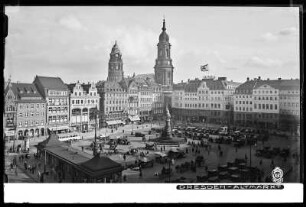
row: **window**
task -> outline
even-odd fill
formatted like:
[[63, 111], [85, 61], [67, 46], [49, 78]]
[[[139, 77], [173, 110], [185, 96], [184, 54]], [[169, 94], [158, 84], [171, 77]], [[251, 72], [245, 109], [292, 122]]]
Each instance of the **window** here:
[[257, 109], [257, 104], [254, 104], [254, 109]]
[[268, 111], [269, 107], [269, 104], [266, 104], [266, 108]]
[[275, 110], [277, 110], [277, 104], [275, 104]]
[[274, 105], [270, 104], [270, 110], [273, 110], [273, 106]]
[[261, 104], [258, 104], [258, 108], [261, 109]]
[[74, 102], [76, 101], [72, 100], [72, 104], [74, 104]]

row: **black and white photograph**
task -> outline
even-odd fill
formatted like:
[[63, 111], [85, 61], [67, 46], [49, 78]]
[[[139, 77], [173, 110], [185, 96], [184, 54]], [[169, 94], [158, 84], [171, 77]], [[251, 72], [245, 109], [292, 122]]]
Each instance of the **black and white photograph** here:
[[172, 186], [173, 193], [181, 193], [180, 189], [187, 185], [250, 184], [298, 184], [303, 182], [301, 138], [302, 134], [302, 110], [301, 43], [300, 7], [186, 6], [8, 6], [4, 8], [8, 19], [8, 33], [5, 39], [3, 109], [4, 183], [14, 191], [12, 184], [38, 184], [42, 186], [55, 183], [58, 189], [69, 184], [95, 185], [107, 191], [103, 186], [129, 186], [134, 183], [143, 186]]

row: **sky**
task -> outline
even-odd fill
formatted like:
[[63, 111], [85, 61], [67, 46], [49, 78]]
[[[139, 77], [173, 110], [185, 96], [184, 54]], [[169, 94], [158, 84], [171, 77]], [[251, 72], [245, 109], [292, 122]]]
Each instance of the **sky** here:
[[109, 55], [116, 40], [122, 53], [124, 74], [128, 76], [133, 74], [154, 73], [154, 66], [157, 55], [157, 49], [158, 37], [161, 32], [163, 17], [165, 17], [167, 32], [170, 38], [171, 48], [171, 56], [173, 60], [175, 83], [188, 79], [201, 78], [206, 74], [200, 71], [200, 65], [209, 64], [209, 75], [221, 76], [237, 82], [245, 82], [247, 77], [254, 78], [259, 76], [263, 79], [292, 78], [299, 78], [300, 71], [299, 38], [299, 9], [294, 7], [174, 7], [157, 6], [153, 7], [113, 7], [109, 6], [81, 7], [77, 6], [63, 7], [28, 7], [18, 7], [8, 6], [4, 9], [9, 19], [9, 30], [5, 45], [5, 66], [4, 75], [6, 81], [10, 76], [12, 81], [27, 82], [31, 83], [36, 75], [61, 77], [65, 83], [82, 82], [106, 80], [107, 76]]

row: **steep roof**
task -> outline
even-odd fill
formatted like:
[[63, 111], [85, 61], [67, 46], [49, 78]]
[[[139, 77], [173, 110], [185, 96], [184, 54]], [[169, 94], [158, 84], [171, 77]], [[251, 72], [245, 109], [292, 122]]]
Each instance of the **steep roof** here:
[[259, 80], [251, 80], [247, 81], [243, 83], [236, 88], [235, 93], [244, 94], [252, 94], [252, 91], [253, 89], [256, 85], [258, 81]]
[[263, 80], [258, 79], [254, 80], [250, 80], [238, 86], [235, 93], [247, 94], [251, 94], [253, 89], [256, 89], [262, 86], [263, 85], [268, 85], [276, 89], [283, 90], [299, 90], [300, 88], [300, 81], [299, 79], [289, 80], [291, 79], [287, 79], [281, 80], [283, 79], [275, 80]]
[[197, 92], [197, 90], [203, 81], [204, 82], [205, 82], [207, 86], [210, 90], [222, 90], [226, 89], [227, 83], [228, 85], [227, 81], [222, 80], [206, 79], [198, 80], [200, 79], [194, 79], [196, 80], [191, 80], [187, 82], [188, 83], [183, 82], [176, 84], [173, 85], [173, 89], [176, 90], [183, 90], [186, 92]]
[[208, 79], [201, 80], [204, 82], [205, 80], [207, 87], [211, 90], [222, 90], [226, 89], [226, 84], [227, 84], [226, 82], [228, 81], [217, 80], [209, 79]]
[[67, 85], [63, 82], [61, 78], [57, 77], [48, 77], [40, 76], [36, 76], [35, 79], [36, 80], [45, 88], [49, 89], [60, 90], [68, 90], [68, 89]]
[[19, 100], [23, 98], [35, 98], [42, 99], [42, 97], [33, 83], [11, 83], [11, 88], [15, 95], [16, 95], [18, 101], [19, 98]]
[[283, 79], [285, 80], [279, 79], [281, 80], [262, 80], [258, 81], [255, 87], [256, 88], [257, 88], [263, 85], [269, 85], [274, 88], [281, 90], [299, 90], [300, 88], [300, 80], [298, 79]]

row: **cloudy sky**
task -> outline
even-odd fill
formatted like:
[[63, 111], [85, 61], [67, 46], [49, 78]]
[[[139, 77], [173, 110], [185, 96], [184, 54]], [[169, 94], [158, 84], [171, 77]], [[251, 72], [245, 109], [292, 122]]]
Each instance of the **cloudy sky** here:
[[174, 66], [174, 82], [204, 76], [200, 69], [200, 65], [209, 64], [210, 75], [225, 76], [230, 80], [244, 82], [247, 77], [254, 78], [258, 76], [265, 78], [275, 79], [279, 77], [286, 78], [299, 78], [299, 13], [298, 8], [222, 7], [6, 7], [6, 13], [9, 18], [9, 32], [5, 47], [5, 69], [4, 74], [6, 79], [11, 75], [12, 81], [30, 82], [34, 80], [35, 75], [48, 76], [60, 76], [67, 84], [78, 80], [87, 82], [105, 80], [107, 76], [109, 54], [113, 44], [117, 41], [123, 55], [124, 69], [125, 75], [144, 73], [153, 73], [157, 50], [158, 37], [161, 31], [163, 17], [165, 14], [167, 31], [172, 45], [171, 53]]

